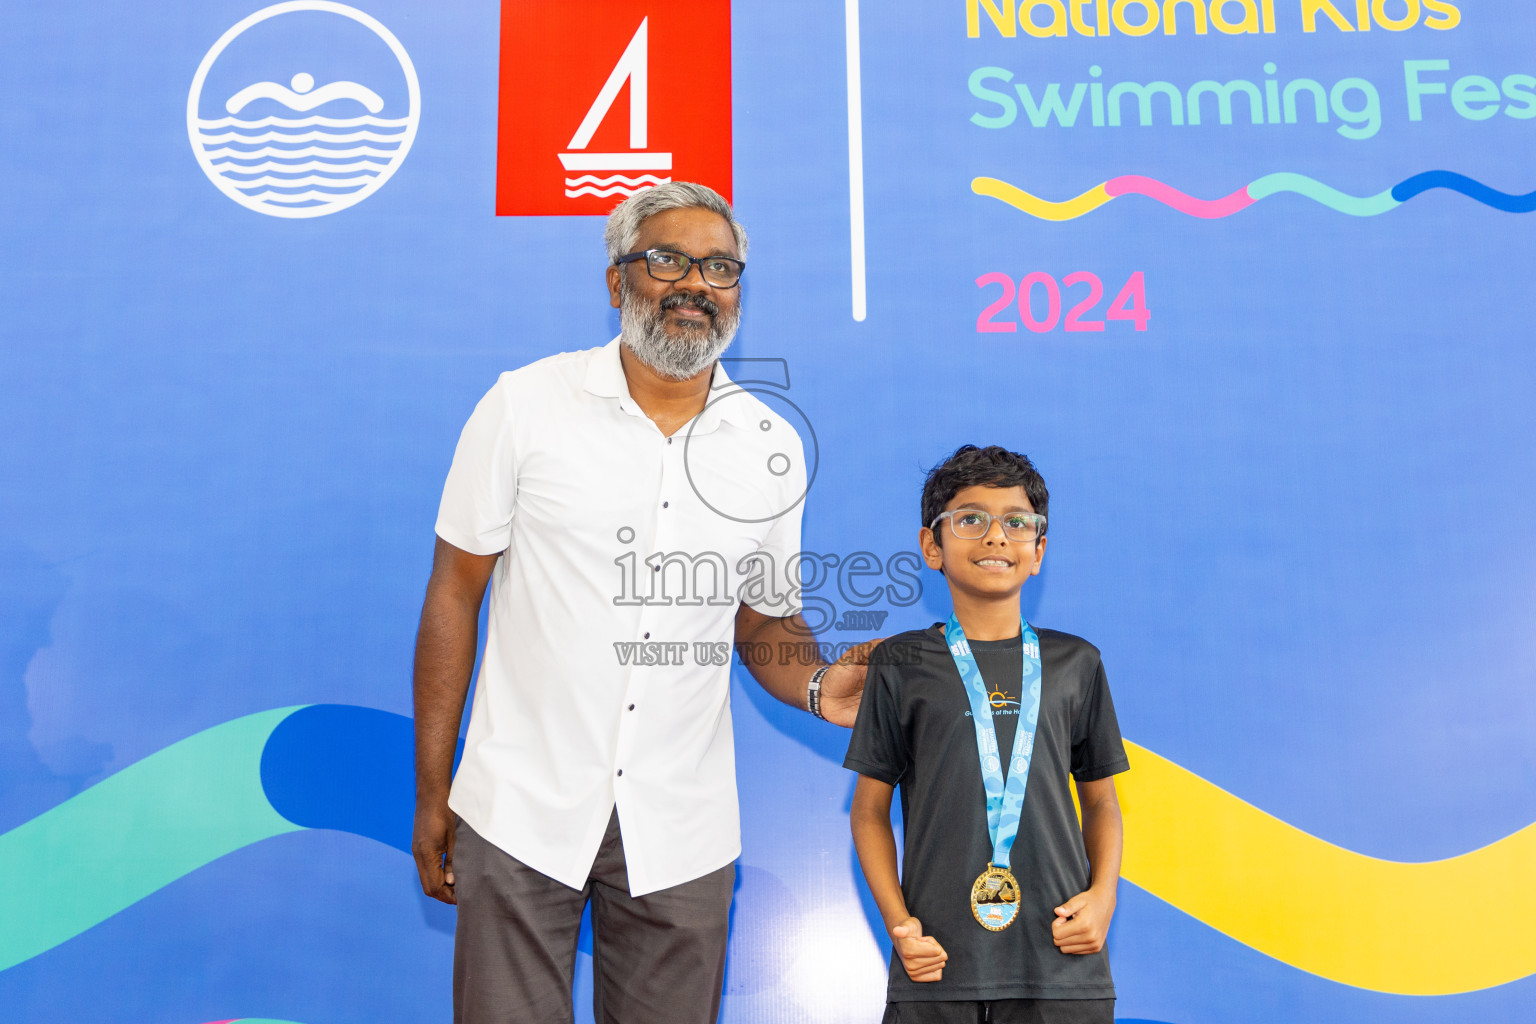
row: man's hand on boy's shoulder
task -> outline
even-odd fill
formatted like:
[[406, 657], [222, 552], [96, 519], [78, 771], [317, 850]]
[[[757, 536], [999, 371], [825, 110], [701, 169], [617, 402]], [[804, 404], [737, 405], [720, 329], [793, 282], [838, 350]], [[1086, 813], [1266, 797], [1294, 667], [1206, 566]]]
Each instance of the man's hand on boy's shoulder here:
[[878, 638], [853, 646], [833, 663], [822, 679], [821, 709], [824, 716], [831, 723], [848, 728], [854, 725], [863, 691], [871, 654], [884, 638]]
[[924, 935], [920, 921], [914, 917], [909, 917], [892, 928], [890, 933], [895, 947], [909, 978], [914, 982], [933, 982], [941, 980], [944, 965], [947, 961], [947, 953], [933, 937]]
[[1115, 895], [1113, 890], [1091, 889], [1074, 897], [1055, 909], [1056, 917], [1052, 924], [1053, 942], [1063, 953], [1081, 955], [1097, 953], [1103, 949], [1109, 926], [1115, 907]]

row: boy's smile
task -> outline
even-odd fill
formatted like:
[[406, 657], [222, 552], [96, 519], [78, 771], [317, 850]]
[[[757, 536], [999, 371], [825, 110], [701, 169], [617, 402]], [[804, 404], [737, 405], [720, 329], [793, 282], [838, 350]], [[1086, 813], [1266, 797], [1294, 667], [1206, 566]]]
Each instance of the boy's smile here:
[[998, 553], [974, 560], [974, 564], [986, 570], [1004, 572], [1012, 570], [1016, 563], [1015, 559], [1008, 558]]
[[1039, 573], [1046, 546], [1045, 536], [1032, 541], [1011, 540], [1005, 533], [1001, 517], [1013, 513], [1035, 512], [1022, 486], [1003, 488], [978, 485], [962, 489], [945, 505], [945, 513], [971, 509], [993, 517], [984, 536], [974, 539], [958, 537], [951, 528], [952, 516], [941, 519], [920, 531], [920, 543], [927, 566], [943, 573], [949, 585], [956, 609], [964, 624], [967, 614], [1011, 604], [1012, 630], [1007, 636], [1018, 634], [1018, 595], [1026, 579]]

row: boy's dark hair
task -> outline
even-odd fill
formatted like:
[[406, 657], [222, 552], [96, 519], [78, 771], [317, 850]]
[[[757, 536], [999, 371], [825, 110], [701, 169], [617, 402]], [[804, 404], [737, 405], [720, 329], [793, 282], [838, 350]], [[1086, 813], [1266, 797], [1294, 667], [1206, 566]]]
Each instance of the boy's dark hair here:
[[[1007, 487], [1022, 486], [1034, 511], [1043, 516], [1048, 516], [1049, 494], [1043, 479], [1028, 457], [994, 445], [983, 448], [968, 444], [960, 447], [953, 454], [930, 470], [924, 484], [921, 503], [922, 525], [929, 528], [957, 493], [969, 486]], [[942, 544], [942, 531], [935, 531], [935, 542]]]

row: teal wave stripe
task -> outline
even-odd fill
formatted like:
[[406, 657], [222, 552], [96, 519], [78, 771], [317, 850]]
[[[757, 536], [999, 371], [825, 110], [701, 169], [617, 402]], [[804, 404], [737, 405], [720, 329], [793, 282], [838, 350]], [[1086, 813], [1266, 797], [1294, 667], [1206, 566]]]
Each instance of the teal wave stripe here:
[[72, 938], [198, 868], [262, 839], [302, 829], [275, 812], [264, 792], [260, 772], [262, 750], [274, 729], [300, 706], [253, 714], [207, 729], [151, 755], [0, 837], [0, 972]]
[[1337, 212], [1358, 217], [1376, 216], [1390, 211], [1402, 204], [1394, 198], [1390, 189], [1373, 196], [1355, 197], [1309, 177], [1294, 173], [1283, 172], [1265, 175], [1250, 185], [1247, 191], [1256, 203], [1281, 192], [1296, 193], [1319, 203]]

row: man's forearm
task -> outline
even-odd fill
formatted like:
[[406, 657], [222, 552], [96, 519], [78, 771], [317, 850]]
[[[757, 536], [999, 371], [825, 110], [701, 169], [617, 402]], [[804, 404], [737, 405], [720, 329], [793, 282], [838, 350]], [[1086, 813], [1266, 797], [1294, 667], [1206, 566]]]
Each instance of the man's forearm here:
[[430, 583], [417, 636], [413, 686], [416, 750], [417, 799], [446, 800], [462, 714], [477, 651], [479, 604], [448, 595], [444, 588]]
[[[793, 707], [809, 710], [808, 685], [813, 674], [825, 664], [809, 628], [798, 613], [784, 618], [769, 617], [743, 603], [738, 609], [735, 627], [735, 639], [738, 654], [758, 683], [775, 698]], [[854, 725], [864, 685], [870, 653], [881, 640], [871, 640], [847, 650], [821, 677], [820, 715], [829, 722], [848, 728]], [[785, 652], [796, 652], [796, 657], [785, 657]], [[806, 657], [798, 652], [811, 653]]]
[[[819, 656], [809, 665], [805, 659], [780, 657], [779, 652], [790, 648], [780, 646], [791, 644], [800, 650], [810, 632], [798, 614], [785, 618], [766, 618], [748, 634], [737, 636], [738, 649], [745, 664], [755, 680], [776, 699], [802, 710], [807, 710], [807, 687], [810, 676], [822, 662]], [[755, 657], [754, 652], [769, 652], [766, 658]], [[798, 632], [788, 627], [792, 622], [798, 626]]]
[[499, 555], [475, 555], [438, 538], [417, 637], [413, 684], [417, 795], [412, 848], [424, 894], [445, 903], [456, 904], [452, 861], [457, 820], [447, 804], [457, 737], [477, 650], [479, 609]]

